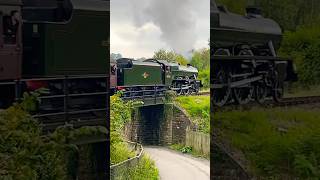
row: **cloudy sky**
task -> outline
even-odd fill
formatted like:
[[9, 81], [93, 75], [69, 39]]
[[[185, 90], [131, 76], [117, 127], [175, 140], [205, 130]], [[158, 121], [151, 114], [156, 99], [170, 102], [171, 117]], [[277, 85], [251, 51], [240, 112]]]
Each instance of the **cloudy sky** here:
[[162, 48], [169, 50], [173, 50], [186, 56], [190, 55], [190, 51], [193, 49], [198, 49], [208, 47], [208, 41], [210, 37], [209, 29], [210, 25], [209, 0], [112, 0], [111, 5], [111, 53], [120, 53], [124, 57], [139, 58], [144, 57], [148, 58], [153, 56], [154, 52]]

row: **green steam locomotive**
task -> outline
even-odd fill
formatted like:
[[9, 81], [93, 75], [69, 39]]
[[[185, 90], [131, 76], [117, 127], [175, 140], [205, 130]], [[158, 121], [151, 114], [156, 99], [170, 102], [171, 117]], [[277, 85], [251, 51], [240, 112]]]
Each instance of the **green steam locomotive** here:
[[[201, 86], [201, 81], [197, 79], [198, 75], [198, 70], [190, 65], [184, 66], [180, 65], [177, 63], [172, 63], [165, 60], [148, 59], [143, 61], [140, 61], [126, 58], [122, 58], [115, 61], [113, 65], [111, 65], [111, 88], [114, 92], [120, 90], [124, 90], [132, 93], [127, 93], [127, 96], [133, 98], [142, 96], [146, 97], [150, 96], [154, 93], [162, 93], [166, 90], [171, 90], [175, 91], [178, 95], [182, 95], [195, 94], [199, 92]], [[117, 77], [112, 79], [112, 76]]]

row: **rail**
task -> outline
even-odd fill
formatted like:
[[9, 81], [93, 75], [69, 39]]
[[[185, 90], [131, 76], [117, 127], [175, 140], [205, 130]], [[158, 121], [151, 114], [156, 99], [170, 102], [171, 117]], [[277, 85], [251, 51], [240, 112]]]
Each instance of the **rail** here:
[[320, 96], [308, 96], [304, 97], [292, 97], [284, 98], [279, 102], [275, 102], [271, 99], [267, 99], [264, 103], [265, 104], [260, 104], [254, 101], [251, 102], [247, 104], [241, 105], [232, 104], [228, 104], [223, 107], [218, 107], [214, 106], [213, 108], [214, 112], [223, 111], [228, 111], [240, 109], [249, 109], [253, 107], [263, 107], [267, 108], [278, 107], [287, 107], [301, 105], [309, 105], [320, 103]]
[[[99, 113], [105, 113], [107, 109], [107, 99], [108, 95], [107, 86], [108, 76], [104, 75], [94, 75], [82, 76], [78, 76], [60, 76], [56, 77], [34, 78], [16, 79], [18, 80], [4, 82], [0, 82], [0, 86], [9, 86], [14, 89], [14, 95], [13, 102], [19, 102], [24, 98], [23, 93], [27, 90], [25, 85], [29, 82], [45, 82], [54, 83], [62, 89], [57, 93], [42, 94], [38, 97], [41, 103], [38, 104], [38, 110], [32, 113], [32, 117], [44, 120], [40, 123], [46, 128], [46, 126], [54, 128], [56, 123], [56, 126], [68, 123], [72, 124], [76, 123], [81, 124], [86, 124], [84, 120], [78, 117], [77, 118], [71, 117], [87, 113], [92, 113], [90, 114]], [[77, 87], [80, 82], [90, 83], [94, 83], [99, 84], [99, 88], [92, 87], [92, 89], [81, 90], [81, 92], [76, 92], [80, 90], [75, 90], [73, 89]], [[94, 100], [99, 99], [96, 97], [104, 98], [104, 103], [100, 103], [99, 105], [95, 104]], [[86, 119], [85, 121], [99, 121], [99, 126], [102, 122], [103, 124], [102, 119], [91, 119]], [[98, 125], [97, 123], [91, 122], [87, 122], [88, 125]], [[83, 102], [76, 102], [75, 103], [76, 99], [81, 99], [81, 97]], [[54, 107], [51, 106], [50, 103], [56, 103]], [[50, 105], [46, 104], [42, 102], [49, 102]], [[57, 118], [52, 120], [47, 120], [51, 118]], [[49, 88], [50, 91], [53, 90]], [[105, 121], [105, 117], [103, 120]]]
[[133, 149], [137, 152], [135, 156], [119, 163], [114, 165], [110, 166], [110, 180], [122, 178], [125, 179], [130, 178], [128, 177], [122, 177], [124, 176], [128, 176], [129, 169], [135, 167], [140, 161], [143, 155], [144, 151], [143, 147], [141, 144], [134, 142], [126, 141], [131, 147]]

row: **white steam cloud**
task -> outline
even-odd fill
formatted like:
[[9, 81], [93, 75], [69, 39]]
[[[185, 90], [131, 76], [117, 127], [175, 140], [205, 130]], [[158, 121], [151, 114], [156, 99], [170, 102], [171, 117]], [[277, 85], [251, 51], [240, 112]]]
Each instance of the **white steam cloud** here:
[[135, 0], [131, 1], [134, 12], [135, 25], [138, 27], [141, 27], [150, 22], [160, 28], [161, 34], [161, 39], [176, 52], [184, 54], [192, 50], [195, 44], [197, 39], [196, 32], [196, 20], [195, 15], [192, 10], [195, 4], [193, 0]]

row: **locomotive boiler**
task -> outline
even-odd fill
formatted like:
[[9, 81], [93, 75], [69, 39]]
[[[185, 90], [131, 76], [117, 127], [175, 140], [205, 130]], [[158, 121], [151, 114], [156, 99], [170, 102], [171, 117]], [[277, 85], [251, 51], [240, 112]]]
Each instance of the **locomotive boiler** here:
[[275, 101], [279, 101], [283, 95], [285, 81], [291, 81], [296, 80], [296, 76], [293, 63], [289, 60], [278, 58], [277, 51], [280, 45], [282, 36], [282, 31], [279, 25], [271, 19], [263, 17], [260, 9], [255, 7], [246, 7], [246, 15], [240, 15], [229, 12], [227, 8], [223, 6], [218, 6], [215, 1], [211, 1], [211, 10], [210, 14], [211, 18], [210, 30], [211, 38], [211, 86], [212, 92], [211, 96], [213, 105], [219, 106], [223, 106], [229, 102], [233, 102], [239, 104], [245, 104], [254, 99], [260, 103], [264, 103], [265, 99], [272, 96]]
[[[105, 114], [107, 101], [109, 74], [108, 46], [109, 34], [109, 1], [101, 0], [52, 0], [48, 1], [30, 0], [0, 0], [0, 103], [1, 109], [9, 106], [15, 101], [22, 100], [24, 92], [34, 91], [41, 88], [49, 91], [40, 96], [41, 101], [37, 105], [37, 109], [33, 110], [34, 116], [41, 119], [41, 123], [53, 128], [73, 121], [78, 125], [94, 125], [101, 124], [105, 125]], [[101, 118], [96, 118], [98, 114], [104, 114]]]

